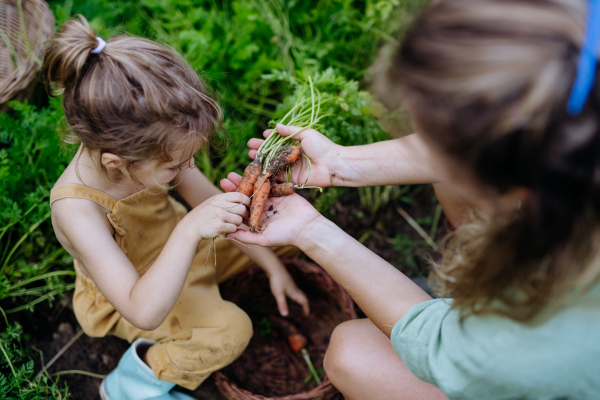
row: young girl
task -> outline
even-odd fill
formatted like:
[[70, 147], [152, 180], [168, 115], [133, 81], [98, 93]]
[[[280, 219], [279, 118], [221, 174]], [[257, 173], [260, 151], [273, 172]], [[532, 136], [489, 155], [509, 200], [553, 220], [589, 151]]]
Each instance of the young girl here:
[[[149, 40], [128, 36], [113, 37], [107, 43], [97, 37], [82, 16], [79, 21], [68, 21], [49, 43], [42, 70], [48, 91], [53, 87], [63, 93], [63, 106], [73, 139], [81, 144], [75, 157], [57, 182], [51, 194], [53, 227], [60, 242], [74, 258], [77, 273], [74, 308], [77, 319], [88, 336], [100, 337], [110, 334], [133, 342], [116, 369], [101, 383], [101, 399], [192, 399], [188, 396], [170, 391], [176, 383], [192, 391], [214, 371], [231, 363], [246, 347], [253, 334], [249, 317], [237, 306], [220, 298], [218, 284], [251, 264], [251, 258], [265, 269], [282, 315], [287, 315], [286, 295], [299, 303], [308, 315], [308, 302], [276, 256], [267, 248], [239, 246], [228, 240], [217, 240], [211, 254], [212, 239], [241, 227], [250, 198], [237, 193], [221, 194], [194, 165], [194, 156], [220, 124], [221, 111], [216, 101], [208, 94], [194, 71], [174, 52]], [[166, 193], [170, 184], [175, 185], [179, 194], [192, 208], [191, 213]], [[283, 248], [277, 254], [287, 257], [297, 254], [294, 248]]]
[[[459, 228], [446, 244], [441, 261], [434, 268], [435, 286], [446, 299], [432, 299], [401, 273], [340, 230], [297, 195], [272, 200], [279, 211], [262, 234], [239, 231], [229, 236], [260, 245], [296, 245], [326, 269], [350, 294], [370, 319], [344, 323], [334, 331], [324, 363], [327, 375], [347, 400], [382, 399], [553, 399], [600, 400], [600, 173], [600, 75], [597, 70], [600, 39], [600, 2], [579, 0], [434, 0], [404, 37], [402, 45], [375, 68], [378, 91], [389, 108], [406, 107], [419, 134], [355, 149], [336, 146], [314, 130], [296, 136], [313, 165], [310, 184], [322, 186], [339, 182], [348, 186], [443, 181], [449, 188], [477, 204], [480, 218]], [[240, 177], [233, 174], [221, 186], [233, 190]], [[298, 167], [293, 174], [302, 183], [306, 171]], [[291, 134], [296, 128], [277, 127], [282, 134]]]

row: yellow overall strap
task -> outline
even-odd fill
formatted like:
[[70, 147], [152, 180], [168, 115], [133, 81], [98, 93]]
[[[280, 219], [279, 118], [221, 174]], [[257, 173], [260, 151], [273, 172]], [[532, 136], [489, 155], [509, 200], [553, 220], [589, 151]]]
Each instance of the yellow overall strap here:
[[94, 202], [112, 212], [117, 201], [116, 199], [104, 192], [85, 186], [78, 184], [66, 184], [64, 185], [58, 186], [52, 189], [51, 193], [50, 204], [52, 205], [55, 201], [66, 198], [73, 198], [86, 199]]

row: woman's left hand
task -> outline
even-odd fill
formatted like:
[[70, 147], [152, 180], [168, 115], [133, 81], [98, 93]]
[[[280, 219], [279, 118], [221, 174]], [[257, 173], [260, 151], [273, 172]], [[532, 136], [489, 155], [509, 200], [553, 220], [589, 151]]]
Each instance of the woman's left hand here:
[[271, 291], [276, 300], [279, 311], [282, 316], [288, 316], [289, 313], [286, 298], [290, 298], [301, 306], [305, 317], [309, 315], [309, 302], [304, 292], [298, 288], [293, 279], [282, 264], [280, 269], [279, 267], [274, 271], [270, 271], [269, 279]]

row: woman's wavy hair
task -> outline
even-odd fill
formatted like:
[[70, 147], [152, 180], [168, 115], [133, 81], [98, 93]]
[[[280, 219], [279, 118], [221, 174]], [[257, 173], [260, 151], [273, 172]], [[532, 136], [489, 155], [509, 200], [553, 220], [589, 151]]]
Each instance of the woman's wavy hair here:
[[595, 85], [582, 112], [575, 117], [567, 114], [566, 105], [576, 76], [577, 62], [584, 35], [587, 9], [585, 0], [438, 0], [431, 3], [407, 32], [400, 46], [379, 60], [376, 69], [381, 77], [373, 84], [381, 99], [390, 110], [405, 107], [428, 141], [436, 144], [455, 161], [472, 172], [481, 183], [503, 194], [514, 188], [528, 188], [532, 198], [517, 210], [498, 214], [487, 220], [479, 220], [460, 228], [447, 239], [442, 260], [434, 265], [431, 279], [441, 295], [454, 298], [453, 305], [467, 314], [499, 313], [521, 321], [530, 321], [550, 304], [557, 304], [582, 293], [596, 281], [599, 269], [600, 217], [600, 76], [596, 75]]
[[66, 22], [48, 43], [41, 74], [49, 94], [55, 97], [63, 93], [63, 106], [69, 128], [64, 136], [65, 142], [73, 144], [81, 143], [86, 151], [98, 151], [97, 165], [106, 173], [104, 166], [99, 162], [103, 153], [113, 153], [123, 158], [130, 173], [132, 166], [139, 162], [157, 159], [163, 163], [172, 161], [171, 152], [180, 146], [188, 146], [190, 150], [198, 144], [204, 144], [221, 125], [222, 113], [217, 101], [205, 88], [197, 73], [172, 49], [147, 39], [131, 36], [114, 36], [108, 40], [105, 48], [100, 53], [91, 53], [100, 44], [84, 16], [77, 15], [77, 19]]

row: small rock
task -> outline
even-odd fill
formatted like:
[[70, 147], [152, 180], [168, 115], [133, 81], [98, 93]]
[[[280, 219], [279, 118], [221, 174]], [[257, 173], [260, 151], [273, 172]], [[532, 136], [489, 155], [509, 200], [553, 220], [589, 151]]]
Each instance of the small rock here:
[[73, 335], [73, 329], [70, 323], [64, 322], [65, 323], [61, 323], [58, 328], [58, 332], [63, 333], [69, 335]]
[[101, 356], [103, 364], [106, 365], [110, 364], [113, 358], [106, 354], [102, 354], [102, 356]]

